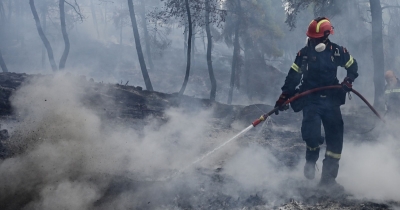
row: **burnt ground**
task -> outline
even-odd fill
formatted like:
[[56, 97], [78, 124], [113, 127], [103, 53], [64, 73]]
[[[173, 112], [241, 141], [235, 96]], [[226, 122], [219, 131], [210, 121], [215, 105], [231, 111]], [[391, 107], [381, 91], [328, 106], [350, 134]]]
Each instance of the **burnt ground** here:
[[[234, 185], [238, 181], [224, 173], [224, 160], [222, 159], [215, 167], [209, 168], [196, 166], [195, 174], [185, 174], [179, 175], [179, 184], [174, 179], [164, 180], [153, 180], [135, 179], [129, 174], [115, 176], [106, 175], [112, 180], [108, 186], [103, 187], [102, 196], [93, 204], [92, 209], [110, 209], [107, 202], [127, 192], [143, 191], [153, 196], [144, 198], [138, 203], [125, 209], [286, 209], [392, 209], [400, 206], [394, 201], [381, 202], [356, 199], [350, 194], [338, 195], [330, 195], [320, 192], [310, 182], [296, 178], [287, 178], [283, 187], [291, 192], [281, 192], [267, 188], [250, 195], [238, 189], [237, 196], [228, 195], [224, 189], [225, 184]], [[82, 103], [94, 111], [102, 120], [117, 123], [128, 124], [139, 131], [151, 120], [158, 120], [162, 123], [168, 121], [168, 117], [164, 115], [165, 110], [176, 107], [188, 113], [206, 109], [213, 110], [213, 117], [210, 121], [216, 133], [222, 133], [230, 131], [240, 131], [240, 125], [244, 128], [264, 112], [271, 110], [272, 106], [261, 104], [246, 106], [232, 106], [191, 97], [143, 90], [139, 87], [116, 84], [105, 84], [96, 82], [83, 77], [75, 77], [71, 75], [65, 75], [78, 81], [83, 87]], [[304, 158], [305, 145], [301, 139], [300, 129], [301, 121], [301, 115], [290, 110], [277, 116], [273, 116], [269, 126], [262, 125], [248, 132], [244, 137], [247, 141], [240, 141], [238, 150], [255, 144], [269, 150], [277, 160], [276, 168], [286, 171], [294, 170]], [[51, 76], [8, 73], [0, 73], [0, 114], [2, 123], [20, 124], [19, 114], [11, 105], [10, 98], [21, 85], [36, 77], [51, 77]], [[372, 132], [366, 132], [376, 124], [374, 117], [366, 107], [359, 107], [346, 111], [343, 116], [346, 126], [345, 133], [346, 139], [363, 139], [367, 141], [374, 141], [376, 137]], [[0, 209], [22, 209], [37, 197], [36, 191], [23, 191], [18, 194], [0, 195]], [[13, 141], [20, 141], [12, 128], [0, 132], [0, 138], [3, 144], [0, 154], [4, 160], [23, 154], [26, 148], [20, 147], [15, 147]], [[195, 187], [189, 187], [181, 181], [197, 175], [202, 177]], [[90, 182], [95, 183], [105, 177], [87, 177]], [[177, 189], [173, 194], [168, 193], [171, 188]], [[229, 154], [223, 158], [230, 158]]]

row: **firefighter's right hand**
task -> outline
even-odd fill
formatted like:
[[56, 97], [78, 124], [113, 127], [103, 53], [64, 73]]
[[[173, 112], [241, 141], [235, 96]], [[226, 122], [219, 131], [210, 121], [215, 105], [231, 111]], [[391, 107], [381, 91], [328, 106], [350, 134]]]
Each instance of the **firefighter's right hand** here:
[[347, 77], [346, 77], [341, 84], [342, 85], [342, 89], [346, 92], [350, 92], [352, 89], [352, 84], [353, 80], [351, 78]]
[[282, 93], [277, 101], [276, 100], [275, 108], [279, 107], [280, 108], [276, 110], [275, 113], [277, 116], [279, 113], [279, 111], [284, 111], [288, 109], [289, 108], [288, 104], [284, 104], [286, 105], [283, 104], [289, 99], [288, 94]]

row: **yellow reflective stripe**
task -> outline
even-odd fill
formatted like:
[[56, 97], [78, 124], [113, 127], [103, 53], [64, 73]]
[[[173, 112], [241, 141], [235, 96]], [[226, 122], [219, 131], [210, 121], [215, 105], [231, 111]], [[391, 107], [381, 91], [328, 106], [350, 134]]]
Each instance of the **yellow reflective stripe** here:
[[340, 159], [341, 158], [341, 154], [330, 152], [332, 151], [326, 151], [326, 154], [325, 155], [336, 159]]
[[352, 56], [350, 54], [350, 58], [349, 61], [345, 64], [345, 68], [349, 68], [354, 62], [354, 60]]
[[307, 146], [307, 149], [310, 151], [316, 151], [321, 147], [319, 146], [314, 148]]
[[319, 33], [320, 31], [320, 27], [322, 23], [329, 22], [328, 20], [324, 19], [325, 20], [320, 20], [322, 21], [318, 22], [316, 29], [316, 32]]
[[389, 89], [391, 90], [387, 90], [386, 89], [385, 94], [396, 93], [400, 93], [400, 89]]
[[293, 63], [291, 67], [292, 69], [299, 73], [301, 73], [299, 66], [297, 64]]

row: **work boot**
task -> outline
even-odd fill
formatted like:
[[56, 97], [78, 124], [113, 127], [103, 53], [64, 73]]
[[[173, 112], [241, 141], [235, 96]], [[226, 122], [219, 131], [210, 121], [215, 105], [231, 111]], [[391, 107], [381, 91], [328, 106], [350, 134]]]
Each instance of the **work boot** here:
[[312, 180], [315, 178], [315, 173], [316, 163], [314, 162], [309, 162], [307, 161], [304, 167], [304, 175], [307, 179]]
[[323, 165], [322, 170], [321, 179], [318, 185], [318, 188], [326, 193], [330, 195], [334, 195], [335, 196], [344, 194], [344, 187], [339, 184], [335, 180], [338, 174], [339, 166], [339, 159], [333, 158], [328, 156], [327, 155], [323, 161]]
[[328, 156], [327, 155], [323, 161], [323, 164], [321, 178], [321, 183], [324, 184], [328, 184], [335, 181], [336, 178], [338, 174], [339, 166], [339, 159], [333, 158]]
[[345, 190], [343, 186], [337, 183], [334, 179], [328, 181], [321, 179], [321, 180], [318, 185], [318, 189], [321, 193], [332, 196], [336, 197], [340, 196], [345, 195]]

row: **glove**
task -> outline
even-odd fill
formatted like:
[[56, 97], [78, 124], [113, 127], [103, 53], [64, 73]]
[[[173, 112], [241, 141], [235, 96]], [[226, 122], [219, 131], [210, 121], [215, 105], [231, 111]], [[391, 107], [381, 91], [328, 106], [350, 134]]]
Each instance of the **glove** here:
[[352, 90], [352, 85], [353, 79], [352, 79], [348, 77], [346, 77], [341, 84], [342, 88], [345, 92], [348, 92]]
[[275, 111], [275, 114], [278, 115], [279, 113], [279, 111], [284, 111], [288, 109], [289, 107], [289, 105], [288, 104], [284, 105], [284, 104], [289, 98], [288, 94], [284, 93], [282, 93], [279, 98], [276, 102], [276, 103], [274, 108], [279, 107], [279, 109]]

